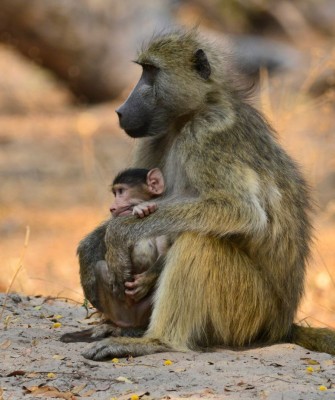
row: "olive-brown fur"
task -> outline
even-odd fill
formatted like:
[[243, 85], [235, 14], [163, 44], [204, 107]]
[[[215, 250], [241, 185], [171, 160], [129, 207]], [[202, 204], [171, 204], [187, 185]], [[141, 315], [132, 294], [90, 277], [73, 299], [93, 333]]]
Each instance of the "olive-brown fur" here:
[[[138, 58], [140, 64], [153, 64], [158, 71], [153, 84], [154, 99], [152, 103], [155, 111], [144, 137], [140, 137], [133, 165], [143, 168], [160, 168], [166, 181], [166, 194], [157, 201], [158, 211], [143, 219], [127, 217], [106, 222], [106, 259], [115, 274], [116, 288], [122, 286], [125, 277], [121, 274], [125, 265], [130, 265], [128, 246], [142, 238], [177, 234], [176, 240], [168, 252], [164, 269], [155, 295], [154, 308], [149, 328], [144, 338], [110, 338], [94, 345], [84, 356], [96, 360], [131, 354], [138, 355], [171, 349], [180, 350], [195, 349], [218, 345], [237, 347], [285, 341], [293, 341], [314, 350], [335, 353], [335, 336], [333, 332], [296, 327], [293, 323], [304, 289], [305, 268], [310, 251], [311, 234], [309, 189], [297, 166], [279, 144], [272, 129], [261, 114], [247, 102], [227, 66], [225, 55], [220, 49], [203, 39], [194, 31], [188, 32], [176, 32], [156, 37], [143, 49]], [[210, 64], [205, 66], [206, 75], [201, 76], [201, 66], [195, 65], [194, 57], [200, 48]], [[125, 109], [119, 112], [121, 125], [127, 132]], [[84, 247], [82, 242], [79, 254], [82, 260]]]

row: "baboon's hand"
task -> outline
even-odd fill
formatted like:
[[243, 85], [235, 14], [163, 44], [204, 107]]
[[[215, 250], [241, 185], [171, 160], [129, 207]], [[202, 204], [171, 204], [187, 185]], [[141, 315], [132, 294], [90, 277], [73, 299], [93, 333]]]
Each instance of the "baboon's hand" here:
[[111, 270], [110, 273], [109, 286], [113, 297], [117, 297], [119, 299], [124, 299], [125, 295], [125, 282], [123, 277], [122, 274], [119, 275], [114, 272], [116, 271]]
[[126, 271], [121, 271], [116, 269], [114, 264], [110, 269], [109, 276], [109, 280], [108, 284], [112, 293], [112, 295], [120, 299], [124, 299], [125, 295], [125, 282], [130, 279], [131, 279], [131, 275], [126, 273]]
[[125, 294], [125, 282], [131, 280], [131, 266], [130, 251], [127, 246], [123, 243], [119, 242], [120, 243], [108, 243], [107, 246], [106, 259], [108, 266], [109, 273], [108, 274], [108, 283], [114, 296], [120, 298], [124, 298]]
[[137, 216], [140, 218], [142, 218], [149, 215], [157, 210], [157, 204], [153, 202], [146, 202], [135, 205], [133, 209], [132, 214]]
[[140, 301], [143, 298], [151, 291], [154, 286], [158, 276], [157, 274], [147, 271], [140, 274], [134, 275], [134, 281], [130, 282], [125, 282], [125, 288], [126, 286], [125, 294], [129, 297], [136, 302]]

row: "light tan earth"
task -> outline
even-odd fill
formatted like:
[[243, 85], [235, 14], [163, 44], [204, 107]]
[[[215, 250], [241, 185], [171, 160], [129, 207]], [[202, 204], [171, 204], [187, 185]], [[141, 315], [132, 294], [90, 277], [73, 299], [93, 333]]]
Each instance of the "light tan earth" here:
[[[82, 343], [66, 344], [59, 341], [59, 337], [65, 332], [87, 328], [87, 324], [97, 322], [94, 318], [86, 319], [86, 311], [84, 307], [56, 300], [15, 295], [10, 295], [4, 307], [5, 295], [0, 295], [0, 311], [4, 310], [3, 317], [0, 327], [0, 385], [2, 392], [0, 399], [8, 400], [49, 398], [107, 400], [114, 398], [121, 399], [137, 399], [132, 395], [137, 395], [143, 399], [168, 399], [191, 398], [216, 399], [252, 399], [291, 400], [335, 399], [335, 358], [327, 354], [311, 352], [293, 344], [280, 344], [268, 347], [238, 351], [219, 349], [212, 352], [164, 353], [136, 358], [114, 360], [114, 362], [93, 362], [82, 357], [81, 353], [89, 344]], [[56, 322], [62, 323], [60, 327], [53, 327]], [[165, 365], [167, 360], [171, 361], [171, 365]]]

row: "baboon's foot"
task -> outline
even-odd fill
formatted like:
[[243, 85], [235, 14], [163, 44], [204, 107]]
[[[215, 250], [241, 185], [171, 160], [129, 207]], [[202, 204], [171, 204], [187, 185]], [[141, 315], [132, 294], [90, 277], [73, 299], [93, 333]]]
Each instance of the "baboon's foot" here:
[[118, 327], [111, 323], [104, 323], [88, 329], [71, 333], [67, 333], [61, 336], [60, 340], [65, 343], [74, 342], [93, 342], [98, 341], [111, 336], [112, 337], [126, 336], [127, 337], [142, 337], [145, 331], [144, 329], [140, 328], [122, 328]]
[[141, 338], [111, 337], [98, 343], [96, 343], [82, 354], [85, 358], [97, 361], [104, 361], [116, 357], [141, 356], [161, 352], [165, 352], [173, 350], [169, 346], [162, 343], [158, 340], [146, 338]]
[[112, 336], [121, 336], [121, 328], [118, 327], [112, 324], [106, 323], [101, 324], [88, 329], [65, 334], [61, 336], [60, 340], [65, 343], [74, 342], [91, 342], [98, 341], [107, 337]]

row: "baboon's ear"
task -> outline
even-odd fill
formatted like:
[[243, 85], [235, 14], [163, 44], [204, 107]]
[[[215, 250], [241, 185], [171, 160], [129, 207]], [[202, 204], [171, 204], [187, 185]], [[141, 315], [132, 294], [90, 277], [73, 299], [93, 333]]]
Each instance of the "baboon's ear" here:
[[209, 79], [211, 72], [211, 67], [205, 53], [202, 49], [200, 49], [195, 52], [194, 57], [194, 64], [195, 68], [201, 77], [206, 80]]
[[152, 195], [157, 196], [163, 194], [165, 187], [164, 179], [162, 173], [158, 168], [154, 168], [149, 171], [147, 175], [147, 183], [148, 189], [151, 194]]

